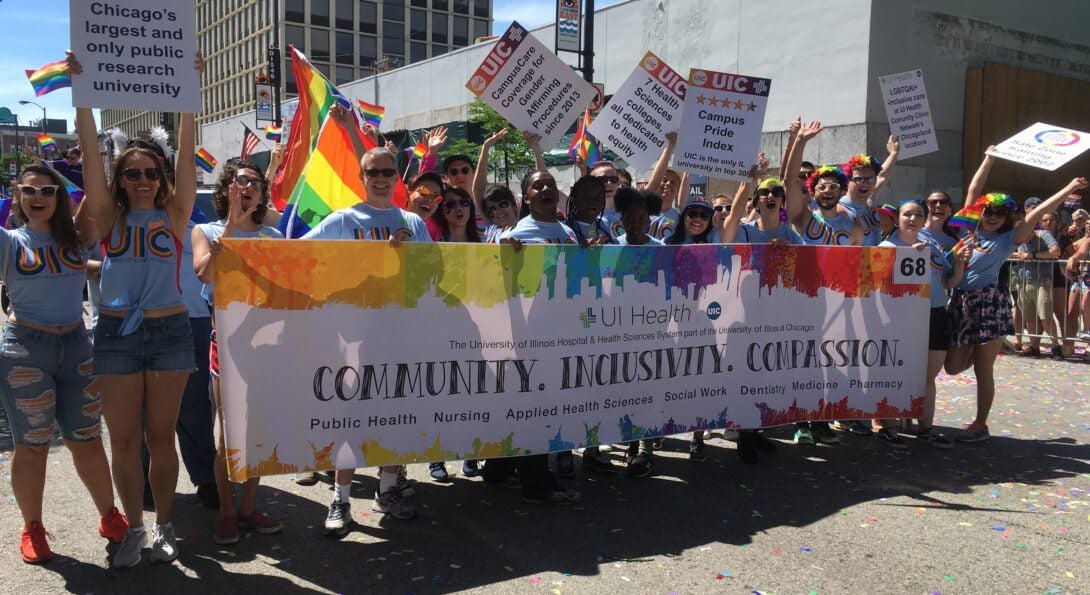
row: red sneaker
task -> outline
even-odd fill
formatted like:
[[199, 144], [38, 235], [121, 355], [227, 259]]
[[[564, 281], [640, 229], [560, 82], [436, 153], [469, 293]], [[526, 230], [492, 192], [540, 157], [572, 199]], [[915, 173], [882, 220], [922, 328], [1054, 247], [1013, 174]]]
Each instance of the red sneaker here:
[[239, 542], [239, 533], [237, 519], [233, 516], [226, 516], [216, 520], [214, 524], [213, 539], [216, 544], [225, 545], [235, 544]]
[[30, 564], [39, 564], [47, 561], [52, 558], [52, 553], [49, 545], [47, 541], [47, 537], [51, 539], [52, 535], [47, 532], [40, 522], [34, 521], [28, 530], [23, 530], [21, 537], [21, 553], [24, 562]]
[[244, 515], [240, 512], [237, 513], [237, 522], [239, 527], [245, 528], [249, 528], [259, 533], [266, 534], [274, 534], [282, 532], [283, 524], [270, 518], [262, 512], [256, 509], [248, 515]]
[[117, 508], [113, 507], [108, 514], [100, 519], [100, 524], [98, 529], [99, 535], [115, 543], [120, 543], [123, 539], [129, 527], [127, 517], [119, 512]]

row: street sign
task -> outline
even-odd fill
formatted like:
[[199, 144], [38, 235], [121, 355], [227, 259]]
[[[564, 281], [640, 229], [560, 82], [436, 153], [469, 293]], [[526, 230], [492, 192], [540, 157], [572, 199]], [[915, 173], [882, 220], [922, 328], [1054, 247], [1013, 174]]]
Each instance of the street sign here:
[[595, 89], [595, 93], [589, 107], [590, 111], [594, 113], [600, 110], [605, 104], [604, 84], [594, 82], [596, 83], [591, 83]]

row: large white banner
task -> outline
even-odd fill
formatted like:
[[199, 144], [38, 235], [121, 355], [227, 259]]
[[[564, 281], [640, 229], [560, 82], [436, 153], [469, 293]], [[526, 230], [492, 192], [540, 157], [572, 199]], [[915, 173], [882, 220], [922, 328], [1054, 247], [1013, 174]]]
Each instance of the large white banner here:
[[541, 138], [541, 147], [546, 150], [552, 147], [584, 111], [594, 97], [595, 89], [518, 23], [513, 22], [468, 81], [466, 87], [518, 129], [538, 134]]
[[652, 52], [647, 52], [635, 69], [590, 126], [590, 132], [605, 146], [613, 150], [626, 162], [641, 170], [649, 168], [659, 157], [666, 142], [665, 133], [678, 130], [687, 86], [684, 78]]
[[196, 33], [196, 13], [193, 0], [114, 0], [107, 2], [71, 0], [70, 7], [71, 46], [83, 69], [82, 75], [73, 77], [72, 88], [73, 105], [104, 108], [144, 109], [167, 112], [201, 112], [200, 75], [194, 67], [198, 45]]
[[880, 248], [723, 245], [648, 247], [525, 246], [520, 253], [504, 245], [410, 244], [394, 250], [383, 242], [227, 240], [217, 263], [215, 296], [229, 463], [233, 477], [398, 463], [496, 457], [553, 451], [715, 428], [757, 428], [808, 420], [918, 417], [923, 400], [929, 301], [926, 271], [913, 276], [916, 253]]

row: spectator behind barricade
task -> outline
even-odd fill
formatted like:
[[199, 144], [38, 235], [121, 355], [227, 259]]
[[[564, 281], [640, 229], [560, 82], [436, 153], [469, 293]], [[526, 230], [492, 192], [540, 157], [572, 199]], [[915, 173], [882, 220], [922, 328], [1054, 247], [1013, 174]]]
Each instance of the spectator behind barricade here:
[[[1026, 328], [1030, 335], [1030, 347], [1023, 352], [1023, 356], [1040, 357], [1041, 334], [1047, 333], [1053, 339], [1051, 354], [1061, 360], [1063, 356], [1053, 322], [1052, 289], [1053, 261], [1061, 256], [1060, 247], [1055, 237], [1045, 229], [1037, 229], [1028, 241], [1018, 246], [1014, 258], [1023, 262], [1018, 266], [1017, 273], [1019, 288], [1019, 304]], [[1023, 206], [1026, 216], [1033, 212], [1042, 201], [1037, 197], [1029, 197]], [[1054, 213], [1047, 213], [1043, 216], [1054, 215]]]
[[1055, 212], [1049, 212], [1042, 216], [1040, 224], [1041, 228], [1055, 237], [1059, 246], [1059, 260], [1052, 262], [1052, 278], [1051, 291], [1052, 313], [1054, 317], [1058, 335], [1063, 339], [1063, 357], [1068, 357], [1074, 354], [1074, 343], [1070, 340], [1077, 331], [1077, 321], [1068, 319], [1066, 315], [1067, 307], [1067, 280], [1061, 263], [1073, 254], [1075, 250], [1072, 239], [1066, 234], [1066, 227], [1060, 222], [1059, 213]]
[[1072, 221], [1066, 230], [1066, 234], [1074, 243], [1087, 236], [1088, 226], [1090, 222], [1090, 213], [1081, 208], [1076, 210], [1072, 214]]

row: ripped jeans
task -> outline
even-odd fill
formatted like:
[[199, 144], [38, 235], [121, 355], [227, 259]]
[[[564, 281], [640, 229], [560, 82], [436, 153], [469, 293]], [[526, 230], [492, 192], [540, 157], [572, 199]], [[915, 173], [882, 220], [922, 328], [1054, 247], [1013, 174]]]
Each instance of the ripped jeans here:
[[59, 427], [64, 440], [84, 442], [99, 438], [101, 431], [101, 400], [94, 383], [91, 340], [89, 332], [82, 326], [65, 334], [55, 334], [20, 326], [9, 322], [6, 326], [0, 348], [0, 401], [7, 413], [15, 444], [19, 446], [45, 446], [50, 444]]

